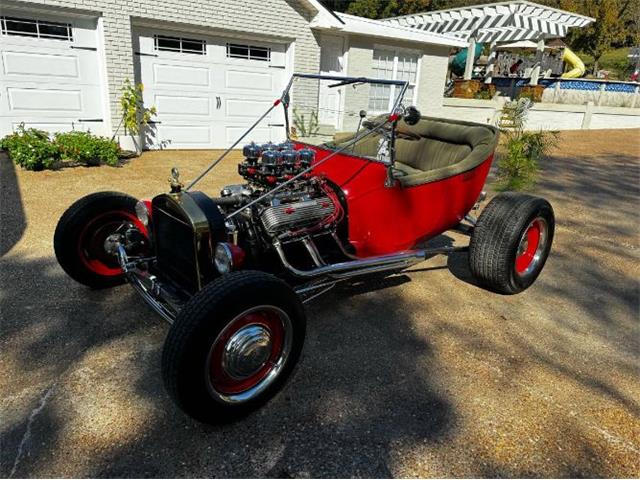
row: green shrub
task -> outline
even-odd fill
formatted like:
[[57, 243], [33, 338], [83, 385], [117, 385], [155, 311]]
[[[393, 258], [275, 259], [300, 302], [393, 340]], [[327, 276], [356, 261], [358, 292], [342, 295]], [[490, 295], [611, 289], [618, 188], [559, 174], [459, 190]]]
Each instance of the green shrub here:
[[307, 123], [304, 113], [300, 114], [295, 106], [293, 109], [293, 123], [296, 130], [296, 134], [301, 137], [308, 137], [313, 136], [318, 134], [319, 130], [318, 113], [314, 110], [310, 111], [310, 116]]
[[94, 166], [104, 163], [111, 166], [116, 166], [118, 163], [119, 148], [116, 142], [112, 141], [107, 138], [93, 135], [88, 132], [78, 131], [59, 133], [55, 135], [55, 142], [60, 151], [63, 159], [74, 162], [90, 166]]
[[3, 138], [0, 142], [2, 149], [6, 151], [14, 163], [28, 170], [37, 170], [50, 169], [59, 166], [60, 158], [60, 153], [56, 145], [52, 143], [47, 132], [31, 128], [26, 129], [22, 123], [15, 132]]
[[39, 170], [56, 168], [62, 165], [63, 161], [91, 166], [103, 163], [113, 166], [118, 164], [120, 149], [116, 142], [103, 137], [95, 136], [87, 132], [76, 131], [57, 133], [53, 141], [47, 132], [35, 129], [27, 129], [21, 124], [14, 133], [6, 136], [0, 140], [0, 148], [6, 151], [14, 163], [28, 170]]
[[502, 191], [525, 190], [532, 188], [535, 184], [539, 168], [539, 160], [546, 156], [551, 148], [557, 144], [558, 138], [558, 132], [542, 131], [524, 131], [529, 111], [533, 104], [528, 98], [524, 97], [516, 101], [507, 102], [503, 107], [499, 125], [502, 135], [502, 147], [498, 164], [498, 175], [497, 189]]
[[482, 89], [480, 90], [474, 94], [474, 99], [487, 100], [491, 100], [492, 96], [491, 92], [487, 89]]
[[539, 160], [546, 156], [551, 148], [557, 144], [558, 132], [541, 131], [531, 132], [516, 129], [503, 131], [503, 153], [500, 157], [498, 164], [498, 190], [504, 191], [509, 190], [526, 190], [534, 187], [539, 168]]

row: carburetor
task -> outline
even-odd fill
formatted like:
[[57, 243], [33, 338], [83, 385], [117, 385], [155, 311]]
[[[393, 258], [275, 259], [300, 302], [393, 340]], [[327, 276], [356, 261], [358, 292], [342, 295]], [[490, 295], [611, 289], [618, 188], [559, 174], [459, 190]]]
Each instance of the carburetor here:
[[[288, 141], [278, 145], [270, 143], [260, 146], [254, 143], [243, 146], [244, 161], [238, 165], [238, 173], [250, 183], [265, 188], [272, 188], [290, 179], [311, 165], [315, 157], [315, 152], [307, 148], [296, 150], [294, 144]], [[305, 178], [312, 178], [310, 172]]]

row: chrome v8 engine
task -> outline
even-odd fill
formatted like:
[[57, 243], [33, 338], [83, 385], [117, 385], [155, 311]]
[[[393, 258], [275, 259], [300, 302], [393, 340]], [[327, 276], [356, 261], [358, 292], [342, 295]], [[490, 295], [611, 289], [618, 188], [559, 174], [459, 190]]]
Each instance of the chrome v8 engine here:
[[[256, 224], [260, 225], [267, 236], [282, 238], [314, 233], [327, 229], [341, 219], [343, 212], [336, 195], [321, 177], [308, 172], [286, 185], [272, 195], [259, 202], [244, 213], [245, 216], [250, 215]], [[245, 186], [230, 186], [253, 197], [259, 196], [292, 179], [300, 174], [313, 163], [315, 151], [305, 148], [296, 150], [294, 144], [286, 142], [280, 145], [268, 144], [259, 146], [255, 144], [246, 145], [243, 149], [245, 160], [239, 164], [238, 171], [249, 183]]]

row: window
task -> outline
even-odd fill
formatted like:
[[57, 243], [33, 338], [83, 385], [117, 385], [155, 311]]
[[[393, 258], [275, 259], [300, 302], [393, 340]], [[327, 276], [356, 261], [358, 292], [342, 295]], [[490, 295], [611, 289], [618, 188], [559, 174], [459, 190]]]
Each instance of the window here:
[[3, 35], [11, 35], [26, 36], [40, 38], [56, 39], [69, 41], [73, 40], [71, 24], [11, 17], [1, 17], [1, 30]]
[[204, 55], [206, 54], [206, 41], [202, 40], [168, 36], [158, 35], [154, 35], [154, 48], [158, 51], [168, 51], [182, 53]]
[[226, 56], [229, 58], [236, 58], [261, 61], [270, 61], [271, 48], [266, 47], [262, 47], [250, 45], [234, 44], [228, 43], [226, 47]]
[[[375, 78], [409, 81], [409, 85], [404, 97], [407, 102], [412, 103], [415, 101], [415, 83], [417, 78], [419, 54], [407, 53], [408, 52], [379, 49], [375, 49], [373, 55], [372, 76]], [[370, 86], [369, 103], [369, 109], [374, 112], [389, 112], [391, 109], [400, 92], [400, 86], [374, 84]]]

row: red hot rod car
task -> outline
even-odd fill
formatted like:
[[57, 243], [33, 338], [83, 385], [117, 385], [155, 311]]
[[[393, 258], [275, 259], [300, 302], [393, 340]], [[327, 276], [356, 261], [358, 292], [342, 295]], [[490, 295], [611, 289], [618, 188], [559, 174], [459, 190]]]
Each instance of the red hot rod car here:
[[[548, 201], [526, 194], [498, 194], [475, 219], [470, 213], [480, 200], [499, 135], [493, 126], [424, 117], [413, 107], [403, 108], [402, 100], [408, 84], [404, 81], [294, 74], [281, 98], [235, 143], [185, 188], [175, 168], [172, 172], [171, 191], [140, 202], [124, 193], [98, 192], [78, 200], [61, 216], [53, 242], [59, 263], [72, 278], [89, 287], [102, 288], [129, 282], [155, 311], [171, 323], [162, 356], [162, 375], [168, 393], [186, 413], [204, 422], [221, 422], [243, 415], [262, 404], [280, 390], [301, 354], [305, 333], [305, 303], [338, 284], [374, 274], [394, 274], [434, 254], [469, 249], [469, 269], [479, 284], [501, 294], [515, 294], [528, 288], [541, 272], [551, 247], [554, 231], [554, 213]], [[301, 81], [324, 82], [350, 96], [377, 85], [394, 93], [395, 103], [391, 112], [369, 118], [364, 111], [352, 115], [353, 131], [324, 136], [300, 124], [289, 126], [291, 99], [308, 98], [308, 91], [298, 86]], [[287, 138], [281, 145], [248, 143], [243, 149], [244, 159], [237, 168], [245, 183], [225, 187], [217, 197], [205, 194], [192, 188], [259, 124], [282, 107]], [[423, 248], [425, 242], [452, 228], [471, 237], [468, 247]]]

